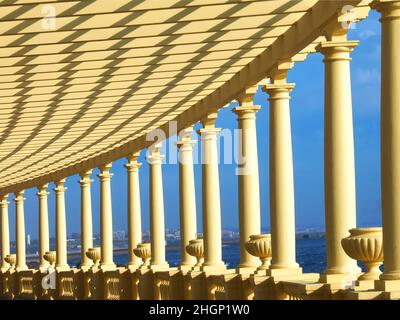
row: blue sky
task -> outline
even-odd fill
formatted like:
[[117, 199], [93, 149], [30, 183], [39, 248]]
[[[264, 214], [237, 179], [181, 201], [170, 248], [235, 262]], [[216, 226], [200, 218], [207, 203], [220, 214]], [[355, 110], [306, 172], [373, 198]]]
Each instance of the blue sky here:
[[[380, 26], [378, 14], [372, 11], [367, 19], [357, 24], [355, 29], [350, 31], [349, 39], [360, 40], [360, 44], [352, 54], [353, 60], [351, 64], [352, 80], [357, 200], [357, 226], [368, 226], [381, 225], [380, 184], [379, 100], [380, 96]], [[289, 81], [297, 84], [292, 93], [291, 112], [295, 191], [296, 227], [324, 227], [323, 144], [323, 103], [324, 91], [322, 54], [312, 54], [304, 62], [298, 63], [289, 73]], [[257, 126], [260, 176], [261, 218], [263, 227], [269, 227], [268, 120], [268, 97], [265, 93], [257, 92], [254, 103], [262, 106], [257, 115]], [[235, 165], [220, 165], [222, 224], [223, 228], [237, 229], [238, 221], [237, 192], [237, 177], [235, 173]], [[113, 164], [112, 192], [113, 218], [113, 230], [126, 230], [126, 203], [126, 172], [124, 166], [126, 159], [121, 159]], [[178, 175], [178, 165], [163, 165], [165, 212], [166, 227], [179, 228]], [[80, 206], [79, 175], [68, 177], [66, 185], [67, 233], [80, 232]], [[30, 189], [25, 191], [25, 208], [26, 230], [35, 239], [38, 233], [38, 210], [36, 189]], [[142, 216], [143, 230], [149, 229], [148, 165], [143, 159], [146, 151], [142, 151], [140, 160], [144, 162], [140, 173]], [[98, 172], [97, 168], [93, 175], [95, 181], [92, 186], [92, 193], [94, 232], [99, 233], [99, 182], [95, 176]], [[230, 107], [220, 110], [217, 126], [224, 128], [236, 128], [237, 120]], [[201, 232], [201, 165], [195, 165], [198, 228]], [[55, 234], [55, 204], [54, 191], [49, 197], [49, 219], [51, 236]], [[10, 205], [9, 210], [11, 239], [14, 239], [15, 217], [14, 204], [10, 197]], [[55, 186], [51, 183], [49, 190]]]

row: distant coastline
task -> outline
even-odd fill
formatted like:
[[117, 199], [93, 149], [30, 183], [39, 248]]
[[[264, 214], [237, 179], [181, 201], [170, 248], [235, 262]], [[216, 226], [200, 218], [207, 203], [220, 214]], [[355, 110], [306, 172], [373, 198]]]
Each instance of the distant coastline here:
[[[325, 238], [325, 232], [299, 232], [295, 234], [297, 240], [308, 239], [321, 239]], [[127, 245], [122, 247], [114, 247], [113, 251], [115, 256], [128, 255], [128, 249]], [[180, 242], [174, 242], [166, 244], [166, 251], [176, 251], [180, 250]], [[76, 249], [68, 251], [68, 258], [73, 259], [78, 259], [81, 255], [81, 251]], [[25, 257], [28, 263], [34, 263], [38, 261], [38, 254], [29, 254]], [[239, 244], [239, 238], [235, 238], [231, 239], [223, 239], [222, 244], [225, 245]]]

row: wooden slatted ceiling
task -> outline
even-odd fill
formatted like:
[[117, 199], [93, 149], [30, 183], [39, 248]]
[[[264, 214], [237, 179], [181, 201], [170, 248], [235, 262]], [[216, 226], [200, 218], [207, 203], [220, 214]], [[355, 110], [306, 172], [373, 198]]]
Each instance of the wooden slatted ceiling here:
[[[11, 192], [14, 188], [27, 187], [63, 174], [79, 172], [80, 164], [95, 163], [104, 160], [113, 160], [146, 146], [143, 137], [146, 133], [186, 114], [220, 92], [222, 87], [269, 50], [287, 33], [315, 9], [322, 11], [320, 1], [314, 0], [291, 1], [287, 0], [260, 1], [254, 0], [135, 1], [127, 0], [64, 1], [42, 0], [3, 0], [0, 4], [0, 192]], [[55, 28], [44, 29], [44, 13], [54, 9], [56, 15]], [[341, 5], [352, 1], [338, 1], [326, 5], [332, 16]], [[365, 5], [366, 0], [352, 3]], [[298, 44], [304, 48], [310, 42]], [[223, 105], [212, 105], [217, 108]]]

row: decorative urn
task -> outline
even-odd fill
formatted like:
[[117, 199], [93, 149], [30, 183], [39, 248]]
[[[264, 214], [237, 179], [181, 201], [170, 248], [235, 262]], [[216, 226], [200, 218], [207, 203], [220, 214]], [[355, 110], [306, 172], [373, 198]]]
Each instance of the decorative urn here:
[[9, 254], [4, 257], [4, 259], [5, 261], [10, 264], [11, 268], [15, 268], [16, 262], [16, 254]]
[[245, 247], [248, 252], [252, 255], [260, 258], [262, 264], [256, 270], [265, 270], [269, 268], [270, 262], [272, 256], [271, 243], [271, 234], [260, 234], [258, 235], [251, 235], [250, 240], [245, 243]]
[[188, 245], [186, 247], [186, 252], [190, 255], [196, 258], [197, 262], [195, 266], [195, 267], [199, 267], [203, 264], [204, 260], [204, 250], [203, 239], [192, 239], [194, 240], [190, 240]]
[[142, 259], [143, 263], [140, 267], [142, 268], [148, 266], [150, 261], [151, 255], [151, 244], [146, 242], [145, 243], [141, 243], [137, 245], [137, 247], [133, 249], [133, 253], [138, 257]]
[[350, 234], [351, 235], [341, 240], [342, 246], [347, 255], [353, 259], [361, 261], [366, 266], [366, 272], [359, 277], [358, 280], [378, 280], [381, 273], [380, 267], [383, 262], [383, 251], [382, 228], [378, 227], [373, 228], [355, 228], [349, 230]]
[[51, 267], [54, 267], [56, 260], [56, 251], [48, 251], [46, 252], [45, 252], [43, 256], [45, 260], [49, 262]]
[[94, 262], [93, 267], [98, 267], [100, 263], [101, 255], [101, 248], [99, 247], [92, 247], [94, 248], [89, 248], [87, 252], [86, 251], [86, 256]]

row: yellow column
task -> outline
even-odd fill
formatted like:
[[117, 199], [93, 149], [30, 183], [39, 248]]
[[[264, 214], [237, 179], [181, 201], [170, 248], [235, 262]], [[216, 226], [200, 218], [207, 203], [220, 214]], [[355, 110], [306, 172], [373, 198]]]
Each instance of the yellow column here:
[[382, 207], [383, 240], [384, 248], [384, 271], [380, 278], [384, 280], [400, 280], [400, 165], [400, 59], [399, 55], [400, 51], [400, 1], [384, 2], [386, 1], [376, 1], [373, 6], [381, 13], [382, 35], [382, 51], [381, 58], [382, 62], [381, 71], [381, 177]]
[[290, 110], [290, 91], [294, 88], [294, 84], [288, 84], [285, 76], [282, 80], [273, 82], [263, 89], [269, 94], [270, 110], [269, 135], [269, 153], [270, 161], [269, 165], [270, 183], [270, 213], [272, 257], [269, 275], [301, 274], [302, 270], [296, 262], [295, 221], [294, 192], [292, 148], [291, 133]]
[[60, 271], [69, 269], [67, 261], [67, 236], [66, 223], [65, 200], [65, 191], [68, 189], [64, 186], [65, 182], [65, 179], [62, 179], [55, 182], [56, 187], [53, 189], [55, 193], [56, 197], [56, 269]]
[[196, 259], [188, 254], [186, 251], [186, 247], [189, 243], [190, 240], [196, 239], [197, 232], [196, 211], [195, 184], [193, 166], [193, 146], [196, 142], [195, 140], [191, 140], [192, 127], [181, 130], [180, 139], [176, 144], [179, 149], [179, 181], [180, 225], [180, 233], [181, 237], [180, 241], [181, 247], [181, 262], [179, 268], [182, 270], [188, 270], [196, 263]]
[[43, 271], [47, 269], [49, 265], [48, 261], [45, 260], [44, 257], [45, 252], [49, 251], [49, 234], [48, 211], [48, 194], [47, 190], [48, 184], [43, 185], [38, 187], [38, 191], [37, 194], [39, 202], [39, 269]]
[[202, 121], [203, 128], [198, 131], [201, 136], [202, 164], [202, 199], [203, 221], [204, 260], [201, 270], [206, 271], [217, 271], [227, 269], [222, 259], [221, 226], [220, 192], [219, 183], [217, 144], [217, 136], [221, 129], [215, 127], [215, 123], [217, 116], [216, 112], [206, 116]]
[[149, 150], [149, 154], [147, 157], [150, 167], [150, 229], [151, 251], [151, 258], [150, 269], [157, 270], [161, 270], [168, 269], [168, 264], [165, 258], [165, 247], [166, 243], [165, 236], [164, 211], [162, 176], [162, 172], [161, 165], [164, 158], [160, 153], [161, 144], [158, 144]]
[[8, 199], [8, 194], [6, 194], [1, 196], [0, 208], [1, 208], [1, 243], [1, 271], [3, 272], [7, 270], [11, 266], [3, 259], [6, 255], [10, 254], [10, 249], [9, 228], [8, 205], [9, 203], [7, 199]]
[[350, 53], [358, 43], [357, 41], [347, 41], [345, 35], [340, 38], [322, 43], [318, 49], [324, 55], [325, 71], [325, 106], [324, 135], [325, 191], [325, 215], [327, 258], [327, 267], [324, 274], [321, 278], [322, 282], [333, 282], [342, 281], [343, 277], [351, 277], [360, 271], [355, 260], [351, 259], [344, 251], [341, 245], [341, 240], [347, 236], [349, 229], [356, 227], [356, 205], [354, 151], [352, 111], [352, 103], [350, 73]]
[[104, 270], [113, 269], [116, 267], [113, 261], [113, 239], [112, 216], [111, 186], [110, 184], [113, 174], [109, 172], [111, 167], [111, 163], [103, 166], [99, 168], [101, 173], [97, 175], [100, 179], [100, 226], [101, 248], [101, 261], [100, 268]]
[[91, 192], [91, 184], [93, 181], [90, 177], [92, 173], [92, 170], [89, 170], [80, 174], [81, 178], [79, 181], [81, 189], [81, 263], [80, 267], [83, 269], [87, 269], [93, 264], [92, 260], [87, 257], [86, 253], [88, 249], [93, 247], [93, 236], [92, 215]]
[[256, 123], [256, 114], [260, 107], [253, 104], [253, 98], [258, 86], [255, 86], [239, 97], [239, 106], [233, 109], [233, 112], [237, 114], [238, 118], [238, 127], [240, 131], [238, 166], [236, 174], [238, 175], [239, 230], [240, 236], [240, 262], [237, 267], [237, 271], [242, 273], [251, 272], [260, 265], [260, 259], [249, 254], [245, 248], [245, 244], [249, 239], [251, 235], [260, 234], [261, 230], [260, 219], [259, 171], [258, 166], [257, 138]]
[[19, 270], [23, 270], [27, 269], [26, 260], [26, 253], [25, 232], [24, 209], [24, 203], [25, 198], [23, 197], [24, 191], [19, 192], [15, 193], [15, 197], [14, 202], [15, 200], [16, 218], [16, 256], [17, 254], [16, 269]]
[[133, 249], [137, 247], [138, 244], [142, 242], [141, 212], [140, 190], [139, 175], [139, 169], [142, 165], [137, 160], [141, 152], [137, 152], [128, 158], [128, 162], [125, 166], [127, 170], [128, 196], [128, 246], [129, 256], [128, 267], [131, 269], [135, 269], [142, 264], [142, 260], [133, 253]]

